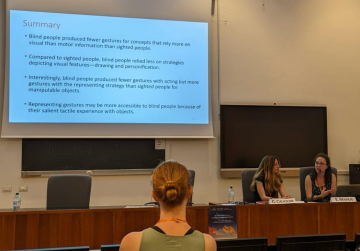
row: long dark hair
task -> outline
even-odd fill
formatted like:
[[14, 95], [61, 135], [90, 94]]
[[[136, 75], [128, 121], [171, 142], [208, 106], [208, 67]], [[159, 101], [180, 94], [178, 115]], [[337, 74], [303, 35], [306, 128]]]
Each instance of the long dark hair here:
[[[325, 179], [325, 183], [331, 183], [332, 179], [332, 172], [331, 168], [330, 159], [328, 155], [324, 153], [320, 153], [316, 155], [314, 159], [314, 166], [316, 161], [318, 157], [320, 157], [325, 159], [326, 163], [328, 166], [328, 167], [325, 171], [325, 176], [324, 174]], [[317, 173], [315, 169], [315, 167], [312, 172], [313, 181], [317, 179]]]
[[273, 169], [275, 165], [275, 160], [277, 160], [279, 164], [279, 168], [280, 166], [280, 161], [278, 157], [271, 155], [266, 155], [262, 160], [253, 178], [250, 188], [251, 191], [255, 191], [256, 181], [256, 179], [260, 176], [264, 176], [265, 189], [265, 193], [270, 195], [273, 191], [277, 191], [279, 190], [281, 186], [281, 182], [282, 178], [280, 172], [279, 172], [275, 174], [273, 173]]

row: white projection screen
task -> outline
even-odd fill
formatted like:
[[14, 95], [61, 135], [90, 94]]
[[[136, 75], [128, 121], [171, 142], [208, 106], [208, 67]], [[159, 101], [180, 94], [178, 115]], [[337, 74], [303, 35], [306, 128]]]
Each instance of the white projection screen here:
[[[209, 67], [209, 32], [210, 4], [206, 1], [146, 1], [82, 0], [78, 1], [16, 0], [7, 0], [6, 57], [3, 118], [1, 137], [6, 138], [201, 138], [213, 138], [213, 130], [211, 113]], [[155, 2], [157, 7], [163, 3], [164, 9], [150, 8]]]

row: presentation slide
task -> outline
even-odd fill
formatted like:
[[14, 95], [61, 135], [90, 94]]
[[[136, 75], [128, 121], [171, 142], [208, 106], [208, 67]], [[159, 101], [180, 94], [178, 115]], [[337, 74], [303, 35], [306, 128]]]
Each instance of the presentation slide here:
[[208, 24], [204, 22], [175, 21], [57, 13], [10, 10], [9, 73], [9, 123], [122, 123], [175, 124], [209, 124], [208, 45]]

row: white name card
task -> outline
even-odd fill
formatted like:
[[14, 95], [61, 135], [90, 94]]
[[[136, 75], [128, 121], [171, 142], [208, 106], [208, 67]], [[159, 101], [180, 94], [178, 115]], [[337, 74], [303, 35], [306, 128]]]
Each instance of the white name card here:
[[269, 204], [289, 204], [296, 203], [295, 198], [273, 198], [269, 200]]
[[331, 197], [330, 202], [357, 202], [356, 198], [354, 197]]

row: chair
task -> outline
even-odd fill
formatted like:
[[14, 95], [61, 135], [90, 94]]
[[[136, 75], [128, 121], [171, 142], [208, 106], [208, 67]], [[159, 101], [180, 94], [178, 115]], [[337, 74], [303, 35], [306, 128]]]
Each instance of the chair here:
[[268, 246], [267, 245], [268, 241], [267, 237], [258, 237], [254, 238], [243, 238], [228, 240], [224, 239], [216, 240], [217, 246], [217, 250], [220, 251], [264, 251], [268, 250]]
[[339, 250], [345, 250], [346, 242], [346, 234], [342, 233], [337, 233], [333, 234], [318, 234], [310, 235], [288, 236], [276, 236], [276, 251], [297, 251], [310, 250], [325, 251], [334, 250], [332, 251]]
[[[189, 170], [190, 176], [189, 180], [190, 186], [194, 188], [195, 172], [194, 170]], [[193, 194], [194, 193], [192, 193], [188, 201], [187, 206], [192, 206], [193, 204], [192, 200]]]
[[355, 247], [359, 247], [360, 245], [360, 233], [355, 233], [355, 237], [354, 242]]
[[120, 244], [109, 244], [107, 245], [101, 245], [100, 250], [103, 251], [118, 251], [120, 247]]
[[243, 198], [244, 204], [249, 203], [255, 203], [254, 192], [250, 190], [250, 185], [251, 187], [252, 180], [257, 170], [258, 169], [248, 169], [246, 170], [242, 170], [241, 173], [242, 184]]
[[92, 179], [89, 175], [54, 175], [49, 177], [48, 181], [47, 190], [47, 206], [46, 206], [48, 210], [55, 209], [88, 209], [89, 207]]
[[338, 197], [354, 197], [358, 200], [356, 201], [360, 201], [360, 185], [358, 184], [354, 185], [341, 185], [337, 186], [337, 190], [336, 195]]
[[18, 249], [15, 251], [89, 251], [89, 246], [78, 246], [74, 247], [66, 247], [50, 248], [46, 248], [28, 249], [18, 250]]
[[[301, 201], [305, 201], [306, 198], [305, 183], [306, 176], [310, 174], [314, 168], [315, 167], [312, 166], [308, 167], [304, 167], [300, 168], [299, 173], [300, 191], [301, 197]], [[337, 179], [337, 169], [333, 167], [331, 167], [332, 171], [336, 177]]]

